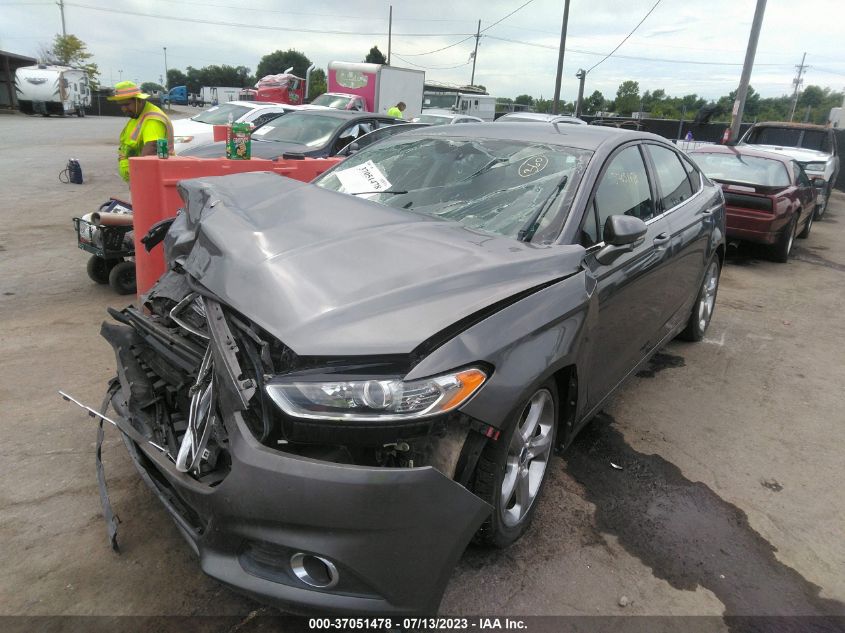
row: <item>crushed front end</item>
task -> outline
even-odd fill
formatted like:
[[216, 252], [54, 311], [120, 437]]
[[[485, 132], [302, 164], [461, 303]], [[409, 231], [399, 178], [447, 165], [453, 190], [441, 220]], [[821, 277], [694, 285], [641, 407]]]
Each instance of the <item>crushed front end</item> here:
[[503, 305], [568, 273], [573, 264], [550, 251], [505, 238], [483, 238], [453, 222], [438, 221], [269, 174], [253, 173], [180, 182], [185, 207], [162, 237], [168, 269], [137, 308], [111, 312], [117, 323], [103, 324], [102, 333], [117, 353], [118, 380], [111, 385], [117, 424], [142, 476], [161, 500], [199, 556], [203, 571], [238, 590], [290, 609], [369, 614], [431, 614], [435, 612], [455, 563], [492, 508], [470, 490], [480, 453], [502, 428], [462, 413], [463, 404], [475, 402], [496, 369], [479, 353], [468, 348], [428, 376], [418, 370], [438, 345]]
[[[268, 395], [267, 382], [280, 375], [305, 375], [338, 369], [299, 357], [267, 333], [205, 292], [188, 288], [188, 275], [170, 272], [149, 297], [146, 313], [131, 307], [111, 313], [118, 323], [104, 323], [101, 332], [116, 352], [119, 384], [111, 398], [133, 460], [200, 558], [204, 572], [231, 586], [277, 606], [350, 613], [435, 613], [451, 570], [490, 507], [454, 480], [467, 436], [476, 433], [470, 420], [456, 413], [402, 423], [363, 424], [358, 422], [327, 424], [287, 416]], [[353, 368], [361, 375], [379, 375], [397, 361], [389, 358], [387, 363], [372, 360]]]

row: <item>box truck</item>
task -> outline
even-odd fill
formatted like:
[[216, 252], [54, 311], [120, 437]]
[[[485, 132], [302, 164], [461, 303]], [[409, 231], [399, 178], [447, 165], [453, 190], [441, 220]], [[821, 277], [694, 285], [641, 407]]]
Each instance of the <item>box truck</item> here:
[[172, 88], [166, 93], [161, 96], [161, 104], [188, 105], [197, 106], [216, 105], [230, 101], [238, 100], [241, 92], [243, 88], [225, 87], [202, 87], [197, 94], [189, 93], [186, 86], [177, 86]]
[[31, 114], [37, 113], [47, 116], [54, 114], [62, 115], [75, 114], [81, 117], [85, 115], [85, 108], [91, 106], [91, 91], [88, 76], [84, 70], [65, 66], [39, 64], [39, 65], [17, 68], [15, 76], [15, 89], [20, 111]]
[[319, 99], [328, 96], [330, 101], [337, 103], [343, 101], [337, 97], [348, 97], [347, 104], [341, 107], [358, 110], [362, 106], [365, 111], [386, 114], [387, 110], [401, 101], [407, 105], [403, 117], [408, 120], [419, 115], [422, 106], [423, 88], [426, 73], [420, 71], [379, 64], [334, 61], [328, 64], [328, 93], [315, 100], [313, 104], [322, 105]]

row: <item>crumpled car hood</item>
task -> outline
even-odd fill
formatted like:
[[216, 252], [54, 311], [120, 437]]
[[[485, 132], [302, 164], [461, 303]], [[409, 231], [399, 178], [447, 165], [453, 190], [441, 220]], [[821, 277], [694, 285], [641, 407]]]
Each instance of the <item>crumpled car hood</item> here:
[[457, 223], [419, 215], [264, 172], [181, 181], [179, 188], [186, 205], [165, 237], [165, 255], [170, 265], [175, 261], [223, 301], [255, 322], [300, 355], [309, 356], [348, 356], [409, 353], [422, 342], [465, 317], [516, 294], [577, 272], [584, 252], [579, 246], [540, 247], [467, 229]]

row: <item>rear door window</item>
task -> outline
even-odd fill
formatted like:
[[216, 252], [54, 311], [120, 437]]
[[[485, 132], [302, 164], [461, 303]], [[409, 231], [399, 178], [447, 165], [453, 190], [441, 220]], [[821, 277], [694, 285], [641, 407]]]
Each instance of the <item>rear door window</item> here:
[[673, 150], [656, 145], [648, 144], [646, 146], [651, 157], [654, 165], [661, 195], [660, 203], [662, 210], [667, 211], [673, 208], [689, 198], [692, 194], [692, 189], [688, 177], [679, 157]]
[[693, 163], [685, 157], [682, 157], [682, 164], [687, 173], [691, 186], [693, 194], [698, 192], [701, 187], [701, 175], [699, 171]]

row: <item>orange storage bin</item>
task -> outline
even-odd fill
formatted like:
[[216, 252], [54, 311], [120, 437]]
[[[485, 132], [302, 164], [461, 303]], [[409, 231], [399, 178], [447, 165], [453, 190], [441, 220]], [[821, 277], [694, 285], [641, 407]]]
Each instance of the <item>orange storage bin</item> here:
[[154, 224], [164, 219], [173, 217], [183, 204], [176, 187], [179, 181], [192, 178], [229, 175], [239, 173], [257, 171], [271, 171], [283, 176], [306, 182], [312, 180], [342, 160], [338, 158], [287, 160], [274, 161], [261, 159], [242, 160], [204, 159], [188, 157], [171, 157], [166, 160], [151, 156], [130, 159], [130, 186], [133, 210], [137, 291], [139, 295], [146, 293], [165, 271], [163, 249], [160, 244], [148, 253], [140, 241]]

